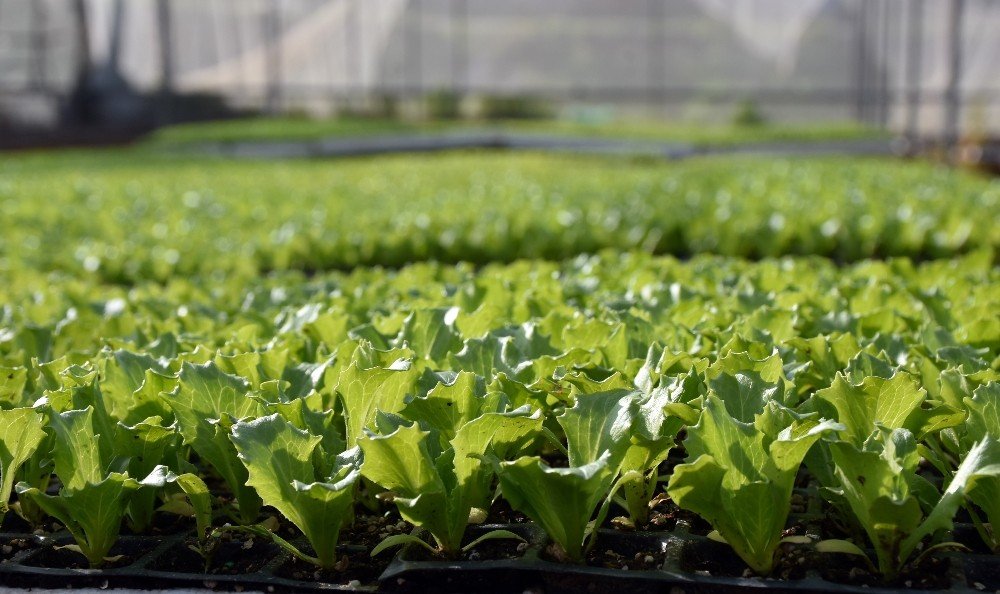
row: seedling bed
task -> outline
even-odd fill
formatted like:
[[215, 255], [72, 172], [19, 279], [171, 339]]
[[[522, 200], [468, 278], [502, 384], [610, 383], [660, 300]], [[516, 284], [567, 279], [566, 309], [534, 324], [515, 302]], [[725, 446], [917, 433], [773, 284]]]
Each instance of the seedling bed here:
[[[0, 585], [11, 587], [164, 589], [169, 588], [202, 588], [220, 591], [475, 592], [596, 592], [613, 588], [633, 592], [713, 593], [734, 592], [820, 593], [965, 592], [997, 591], [1000, 587], [1000, 558], [981, 551], [935, 555], [921, 568], [920, 575], [933, 582], [932, 587], [881, 588], [875, 576], [855, 574], [860, 561], [850, 555], [819, 555], [803, 547], [786, 551], [788, 579], [746, 577], [746, 566], [727, 546], [690, 531], [690, 524], [681, 519], [673, 530], [652, 532], [601, 529], [585, 566], [556, 561], [545, 533], [532, 523], [482, 525], [470, 528], [467, 541], [496, 528], [513, 531], [526, 541], [485, 541], [458, 560], [440, 560], [421, 548], [409, 544], [388, 561], [388, 554], [370, 560], [367, 549], [352, 544], [339, 547], [348, 560], [346, 571], [321, 573], [260, 539], [223, 543], [207, 573], [197, 569], [202, 559], [186, 548], [194, 534], [184, 533], [161, 536], [122, 536], [110, 555], [119, 558], [101, 570], [87, 569], [83, 557], [57, 546], [72, 542], [65, 533], [48, 536], [20, 533], [0, 533], [4, 553], [0, 566]], [[957, 540], [975, 542], [974, 526], [957, 523], [955, 533]]]

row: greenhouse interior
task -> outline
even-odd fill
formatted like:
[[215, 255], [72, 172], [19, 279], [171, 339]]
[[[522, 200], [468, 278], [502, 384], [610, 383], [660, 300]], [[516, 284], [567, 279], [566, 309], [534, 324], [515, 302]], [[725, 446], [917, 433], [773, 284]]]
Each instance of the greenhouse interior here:
[[0, 591], [303, 592], [561, 594], [574, 592], [853, 594], [1000, 592], [1000, 386], [1000, 1], [987, 0], [0, 0]]

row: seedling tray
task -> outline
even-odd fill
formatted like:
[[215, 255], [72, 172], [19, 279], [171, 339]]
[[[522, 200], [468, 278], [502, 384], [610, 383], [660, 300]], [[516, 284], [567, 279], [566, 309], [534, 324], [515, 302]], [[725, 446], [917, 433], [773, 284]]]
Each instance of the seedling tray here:
[[[626, 532], [604, 529], [599, 530], [595, 551], [611, 550], [629, 566], [630, 559], [638, 561], [628, 569], [566, 564], [549, 559], [546, 554], [547, 541], [543, 533], [525, 525], [499, 525], [477, 528], [475, 532], [502, 528], [530, 536], [529, 546], [519, 558], [471, 562], [423, 561], [413, 547], [408, 547], [395, 558], [381, 578], [383, 589], [407, 592], [441, 591], [446, 592], [495, 591], [499, 586], [501, 591], [594, 592], [614, 590], [643, 593], [695, 593], [718, 594], [729, 592], [824, 593], [862, 594], [900, 592], [992, 592], [1000, 589], [1000, 558], [987, 554], [950, 554], [941, 556], [938, 561], [947, 573], [940, 588], [884, 588], [877, 585], [849, 585], [825, 579], [820, 566], [804, 567], [799, 578], [770, 579], [724, 575], [742, 565], [727, 546], [689, 532], [682, 523], [670, 532]], [[649, 565], [633, 555], [655, 556], [655, 562]], [[718, 573], [697, 569], [697, 565], [712, 566]], [[856, 565], [857, 560], [845, 560]]]
[[[59, 534], [49, 537], [39, 537], [34, 535], [0, 533], [0, 542], [26, 541], [28, 545], [0, 563], [0, 585], [12, 587], [77, 588], [83, 587], [144, 589], [195, 588], [224, 591], [258, 591], [271, 592], [294, 591], [329, 591], [376, 592], [378, 585], [354, 585], [305, 581], [285, 578], [278, 574], [283, 565], [291, 561], [290, 556], [270, 545], [256, 544], [266, 549], [253, 555], [266, 558], [247, 572], [214, 573], [175, 571], [160, 568], [170, 565], [168, 559], [179, 550], [186, 551], [191, 534], [185, 533], [167, 536], [122, 536], [111, 555], [128, 554], [132, 560], [125, 564], [97, 570], [59, 567], [45, 567], [46, 559], [59, 554], [54, 546], [71, 542], [66, 535]], [[360, 547], [343, 547], [342, 552], [361, 552]]]
[[[631, 592], [680, 594], [742, 592], [871, 594], [938, 592], [971, 593], [1000, 590], [1000, 557], [983, 553], [947, 554], [937, 558], [942, 575], [941, 588], [883, 588], [876, 585], [848, 585], [825, 579], [823, 567], [813, 562], [791, 579], [766, 579], [734, 575], [741, 563], [726, 546], [690, 531], [683, 520], [671, 531], [631, 532], [609, 529], [599, 529], [595, 550], [586, 566], [564, 563], [551, 559], [545, 534], [531, 523], [478, 526], [470, 528], [469, 540], [490, 530], [505, 529], [520, 535], [527, 542], [497, 541], [484, 555], [456, 561], [436, 559], [415, 545], [402, 548], [375, 583], [358, 584], [292, 579], [280, 569], [292, 561], [289, 555], [258, 541], [253, 555], [266, 561], [244, 573], [220, 574], [164, 570], [167, 557], [186, 547], [190, 533], [161, 536], [123, 536], [112, 554], [128, 556], [122, 565], [99, 570], [43, 567], [61, 553], [53, 546], [70, 542], [65, 533], [46, 537], [17, 533], [0, 533], [5, 553], [0, 566], [0, 585], [15, 587], [77, 588], [82, 587], [150, 589], [199, 588], [223, 591], [467, 592], [597, 592], [612, 589]], [[343, 547], [343, 553], [366, 554], [359, 546]], [[629, 568], [600, 566], [609, 558]], [[971, 526], [956, 526], [956, 534], [973, 530]], [[843, 561], [856, 565], [856, 558]], [[831, 555], [820, 559], [827, 564]], [[21, 545], [7, 549], [12, 542]], [[711, 567], [711, 573], [698, 567]]]

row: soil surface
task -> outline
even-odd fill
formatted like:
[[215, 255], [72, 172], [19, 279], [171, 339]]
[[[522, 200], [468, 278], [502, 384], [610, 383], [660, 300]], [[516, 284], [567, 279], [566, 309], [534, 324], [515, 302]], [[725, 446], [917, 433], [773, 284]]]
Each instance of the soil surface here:
[[859, 564], [856, 555], [829, 554], [823, 556], [823, 564], [820, 569], [823, 578], [833, 582], [858, 586], [879, 587], [889, 586], [898, 588], [936, 590], [949, 588], [951, 584], [949, 573], [949, 563], [947, 559], [929, 556], [917, 567], [909, 566], [904, 569], [897, 580], [888, 584], [883, 583], [878, 576], [869, 571], [863, 564]]
[[687, 524], [689, 533], [704, 536], [712, 530], [711, 526], [698, 515], [681, 509], [663, 494], [654, 499], [648, 522], [644, 524], [633, 525], [630, 519], [623, 515], [619, 515], [612, 517], [610, 513], [602, 527], [625, 531], [637, 531], [650, 532], [673, 531], [681, 521]]
[[654, 547], [643, 548], [623, 554], [613, 549], [607, 549], [597, 546], [587, 556], [587, 564], [591, 566], [620, 570], [654, 570], [662, 568], [666, 560], [666, 552]]
[[383, 515], [358, 515], [355, 519], [353, 525], [342, 528], [338, 541], [340, 545], [354, 545], [363, 547], [370, 550], [380, 542], [389, 536], [409, 531], [410, 527], [398, 514], [395, 510]]
[[513, 509], [505, 500], [499, 499], [493, 502], [488, 514], [485, 524], [514, 524], [525, 523], [530, 520], [522, 513]]
[[340, 556], [337, 569], [324, 570], [293, 557], [275, 570], [275, 575], [288, 579], [311, 582], [358, 586], [377, 584], [378, 579], [385, 570], [391, 560], [391, 555], [379, 556], [372, 559], [367, 551], [346, 552]]
[[[681, 551], [679, 565], [681, 570], [703, 576], [726, 577], [755, 577], [756, 575], [736, 553], [728, 545], [710, 540], [688, 542]], [[805, 578], [809, 570], [820, 564], [819, 559], [812, 549], [798, 546], [787, 545], [778, 550], [779, 556], [771, 577], [787, 580], [797, 580]]]
[[[78, 552], [63, 548], [43, 547], [21, 562], [26, 566], [67, 569], [91, 569], [85, 556]], [[108, 560], [100, 567], [104, 569], [118, 568], [130, 565], [157, 546], [161, 541], [154, 539], [121, 540], [108, 552]]]
[[[484, 561], [506, 560], [515, 559], [523, 556], [529, 546], [528, 542], [512, 539], [497, 539], [485, 541], [476, 545], [473, 549], [460, 553], [456, 560], [473, 562]], [[414, 546], [407, 551], [406, 561], [425, 561], [436, 562], [452, 560], [442, 555], [438, 555], [422, 547]], [[468, 536], [464, 545], [480, 535], [475, 533]]]
[[0, 539], [0, 560], [8, 560], [12, 558], [22, 551], [36, 548], [37, 544], [30, 539], [19, 537]]
[[256, 572], [273, 560], [281, 551], [275, 544], [247, 535], [224, 532], [209, 561], [207, 571], [205, 561], [202, 556], [189, 547], [196, 544], [195, 538], [187, 539], [168, 549], [146, 566], [151, 570], [198, 574], [233, 575], [242, 575]]

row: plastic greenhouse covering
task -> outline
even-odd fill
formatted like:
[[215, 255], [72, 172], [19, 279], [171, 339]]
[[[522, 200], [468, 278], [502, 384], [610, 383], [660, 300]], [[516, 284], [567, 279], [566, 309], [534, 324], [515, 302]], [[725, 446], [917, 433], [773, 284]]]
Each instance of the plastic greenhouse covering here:
[[[566, 103], [659, 105], [667, 115], [699, 117], [702, 104], [753, 98], [766, 110], [770, 103], [781, 107], [783, 117], [842, 119], [856, 117], [902, 126], [907, 102], [919, 90], [921, 125], [929, 131], [942, 127], [944, 97], [950, 74], [948, 1], [912, 0], [504, 0], [84, 0], [88, 32], [87, 55], [95, 66], [111, 66], [134, 89], [144, 93], [169, 86], [172, 91], [217, 93], [234, 105], [259, 107], [277, 101], [279, 109], [335, 108], [334, 98], [389, 95], [418, 96], [441, 89], [488, 94], [539, 94]], [[70, 0], [0, 0], [0, 93], [41, 87], [63, 93], [74, 82], [80, 39]], [[964, 0], [959, 24], [961, 125], [967, 130], [1000, 125], [1000, 1]]]

